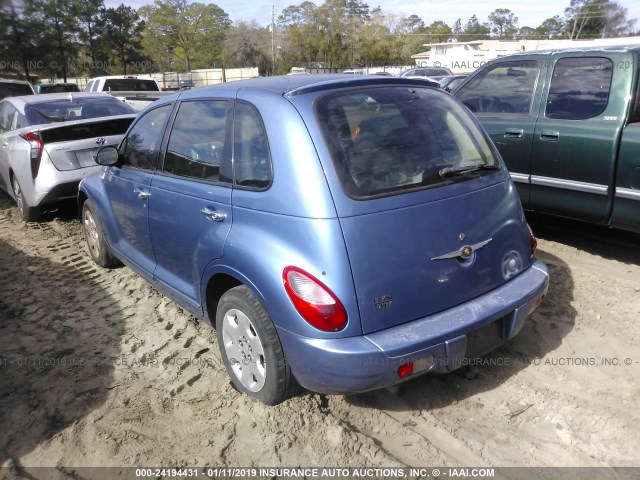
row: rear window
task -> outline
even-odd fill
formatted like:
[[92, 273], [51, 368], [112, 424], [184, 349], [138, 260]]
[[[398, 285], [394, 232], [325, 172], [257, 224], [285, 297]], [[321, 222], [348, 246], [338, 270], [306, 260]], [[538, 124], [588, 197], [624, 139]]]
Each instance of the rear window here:
[[31, 95], [34, 93], [30, 85], [26, 84], [18, 83], [8, 83], [0, 82], [0, 99], [14, 96]]
[[107, 79], [104, 84], [103, 91], [159, 91], [157, 84], [154, 80], [136, 79]]
[[402, 76], [446, 76], [452, 74], [449, 70], [442, 68], [423, 68], [421, 69], [415, 69], [409, 70], [403, 73]]
[[581, 58], [563, 58], [558, 60], [554, 68], [553, 75], [550, 86], [546, 108], [546, 117], [553, 119], [582, 120], [595, 117], [603, 113], [607, 106], [608, 102], [613, 70], [613, 62], [607, 58], [579, 57]]
[[36, 86], [36, 88], [40, 94], [53, 93], [76, 92], [79, 92], [79, 87], [75, 84], [41, 84]]
[[33, 125], [76, 120], [84, 120], [94, 118], [125, 114], [137, 113], [132, 108], [117, 99], [109, 97], [105, 95], [105, 98], [77, 98], [37, 103], [28, 105], [25, 109], [25, 114], [29, 124]]
[[331, 94], [320, 99], [317, 104], [317, 115], [339, 177], [346, 193], [355, 198], [365, 198], [433, 187], [456, 181], [463, 181], [473, 177], [465, 175], [452, 179], [442, 174], [443, 169], [472, 167], [497, 166], [497, 160], [492, 148], [471, 115], [453, 99], [439, 91], [412, 87], [379, 87]]

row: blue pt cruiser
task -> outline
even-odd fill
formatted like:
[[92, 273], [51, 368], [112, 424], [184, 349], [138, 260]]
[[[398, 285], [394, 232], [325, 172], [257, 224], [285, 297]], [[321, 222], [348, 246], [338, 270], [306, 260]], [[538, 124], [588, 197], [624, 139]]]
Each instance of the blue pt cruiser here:
[[88, 250], [97, 264], [109, 268], [122, 261], [195, 316], [216, 328], [222, 358], [236, 389], [267, 404], [282, 402], [300, 386], [321, 393], [354, 393], [389, 386], [428, 372], [448, 372], [464, 364], [464, 358], [484, 354], [515, 336], [547, 291], [548, 275], [545, 265], [533, 258], [536, 242], [526, 223], [517, 192], [495, 148], [472, 115], [453, 97], [414, 79], [343, 75], [306, 75], [263, 78], [189, 90], [157, 101], [140, 114], [118, 148], [106, 147], [97, 154], [97, 162], [106, 168], [81, 182], [78, 199]]

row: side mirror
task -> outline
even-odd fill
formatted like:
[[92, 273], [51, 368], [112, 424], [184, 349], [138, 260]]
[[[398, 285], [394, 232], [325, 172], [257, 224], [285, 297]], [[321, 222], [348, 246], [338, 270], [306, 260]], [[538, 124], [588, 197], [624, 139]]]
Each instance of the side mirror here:
[[97, 164], [104, 166], [113, 166], [117, 164], [119, 159], [119, 153], [117, 148], [113, 146], [104, 147], [97, 152], [95, 160]]

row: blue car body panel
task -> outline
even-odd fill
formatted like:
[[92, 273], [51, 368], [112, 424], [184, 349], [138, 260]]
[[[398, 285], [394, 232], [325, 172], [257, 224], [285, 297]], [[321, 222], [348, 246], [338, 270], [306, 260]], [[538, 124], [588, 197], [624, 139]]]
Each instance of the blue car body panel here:
[[[216, 305], [207, 305], [208, 287], [223, 277], [248, 286], [270, 315], [295, 378], [305, 387], [317, 392], [342, 393], [363, 391], [403, 382], [396, 370], [414, 358], [420, 366], [430, 357], [434, 363], [414, 374], [452, 370], [466, 354], [482, 354], [513, 337], [547, 291], [548, 277], [546, 267], [532, 258], [529, 234], [517, 193], [505, 168], [431, 188], [366, 199], [353, 198], [344, 191], [313, 105], [329, 91], [375, 86], [423, 86], [417, 81], [379, 77], [303, 76], [315, 78], [272, 78], [190, 90], [159, 100], [163, 105], [218, 98], [251, 105], [262, 116], [271, 161], [272, 181], [262, 189], [182, 178], [162, 171], [163, 156], [174, 120], [170, 120], [157, 145], [162, 145], [158, 170], [143, 172], [113, 166], [82, 181], [79, 195], [91, 199], [111, 252], [197, 317], [214, 325]], [[345, 328], [337, 332], [320, 331], [302, 319], [283, 287], [283, 270], [289, 266], [299, 267], [324, 283], [345, 307], [348, 320]], [[453, 253], [471, 245], [471, 253], [465, 258]], [[221, 221], [213, 221], [204, 211], [221, 213]]]

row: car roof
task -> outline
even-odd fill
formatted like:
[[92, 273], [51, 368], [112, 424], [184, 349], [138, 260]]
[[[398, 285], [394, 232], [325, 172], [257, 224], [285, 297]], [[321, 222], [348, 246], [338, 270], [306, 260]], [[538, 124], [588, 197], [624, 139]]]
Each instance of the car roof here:
[[[418, 79], [412, 79], [396, 77], [388, 77], [376, 75], [330, 74], [313, 74], [309, 75], [286, 75], [265, 77], [229, 82], [195, 89], [179, 93], [180, 98], [196, 98], [223, 91], [235, 91], [246, 88], [263, 90], [280, 95], [296, 95], [313, 91], [327, 90], [335, 88], [345, 88], [359, 86], [394, 85], [402, 84], [420, 86], [426, 86], [425, 82]], [[172, 96], [167, 98], [176, 98]]]

